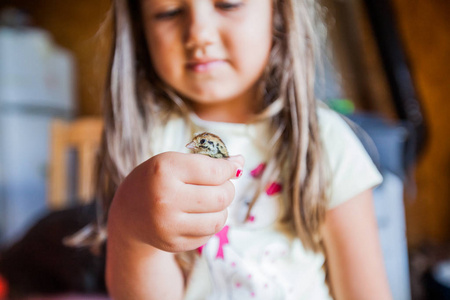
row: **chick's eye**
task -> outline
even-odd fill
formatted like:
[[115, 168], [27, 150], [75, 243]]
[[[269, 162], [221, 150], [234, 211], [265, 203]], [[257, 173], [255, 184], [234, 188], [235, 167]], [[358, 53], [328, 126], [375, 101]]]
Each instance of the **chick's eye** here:
[[200, 142], [200, 144], [204, 144], [206, 141], [206, 139], [201, 139]]
[[220, 9], [225, 11], [229, 11], [234, 10], [240, 7], [243, 4], [240, 2], [233, 2], [221, 1], [216, 3], [216, 7]]

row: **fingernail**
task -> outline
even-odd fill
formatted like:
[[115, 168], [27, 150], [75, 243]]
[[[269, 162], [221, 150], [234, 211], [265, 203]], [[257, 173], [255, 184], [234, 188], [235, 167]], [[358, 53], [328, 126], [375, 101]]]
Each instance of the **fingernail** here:
[[237, 169], [236, 176], [236, 178], [238, 178], [242, 176], [243, 172], [243, 170], [241, 169]]

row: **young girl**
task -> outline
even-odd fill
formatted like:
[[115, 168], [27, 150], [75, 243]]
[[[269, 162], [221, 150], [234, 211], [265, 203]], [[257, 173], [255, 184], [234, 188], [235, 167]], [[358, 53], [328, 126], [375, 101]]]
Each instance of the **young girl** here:
[[[391, 299], [383, 265], [370, 189], [381, 182], [381, 177], [353, 133], [340, 117], [315, 101], [314, 89], [317, 43], [315, 2], [307, 0], [114, 0], [115, 40], [105, 112], [105, 126], [100, 174], [100, 194], [107, 217], [108, 234], [106, 281], [113, 299], [302, 299]], [[228, 148], [231, 158], [219, 159], [189, 153], [185, 146], [196, 132], [210, 132], [219, 136]]]

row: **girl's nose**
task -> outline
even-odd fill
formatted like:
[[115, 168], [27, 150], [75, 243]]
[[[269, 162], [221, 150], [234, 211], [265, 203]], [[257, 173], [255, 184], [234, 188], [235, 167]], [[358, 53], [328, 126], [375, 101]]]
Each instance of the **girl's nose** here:
[[216, 31], [215, 33], [216, 28], [214, 18], [210, 18], [211, 14], [206, 8], [198, 8], [191, 11], [188, 18], [185, 30], [185, 40], [186, 48], [191, 50], [197, 48], [203, 48], [209, 45], [214, 43], [217, 36]]

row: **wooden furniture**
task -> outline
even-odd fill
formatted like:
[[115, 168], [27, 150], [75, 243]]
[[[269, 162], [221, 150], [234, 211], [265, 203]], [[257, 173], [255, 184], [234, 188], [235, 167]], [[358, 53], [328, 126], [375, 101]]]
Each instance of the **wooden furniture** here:
[[[50, 209], [60, 209], [66, 207], [70, 204], [69, 185], [69, 172], [75, 171], [76, 176], [75, 181], [76, 189], [74, 198], [80, 203], [87, 203], [91, 201], [94, 195], [95, 185], [95, 172], [96, 160], [101, 138], [102, 126], [102, 122], [101, 118], [85, 117], [71, 121], [55, 120], [51, 125], [49, 174], [48, 189], [48, 205]], [[76, 170], [72, 170], [68, 155], [72, 150], [76, 155], [77, 160]]]

